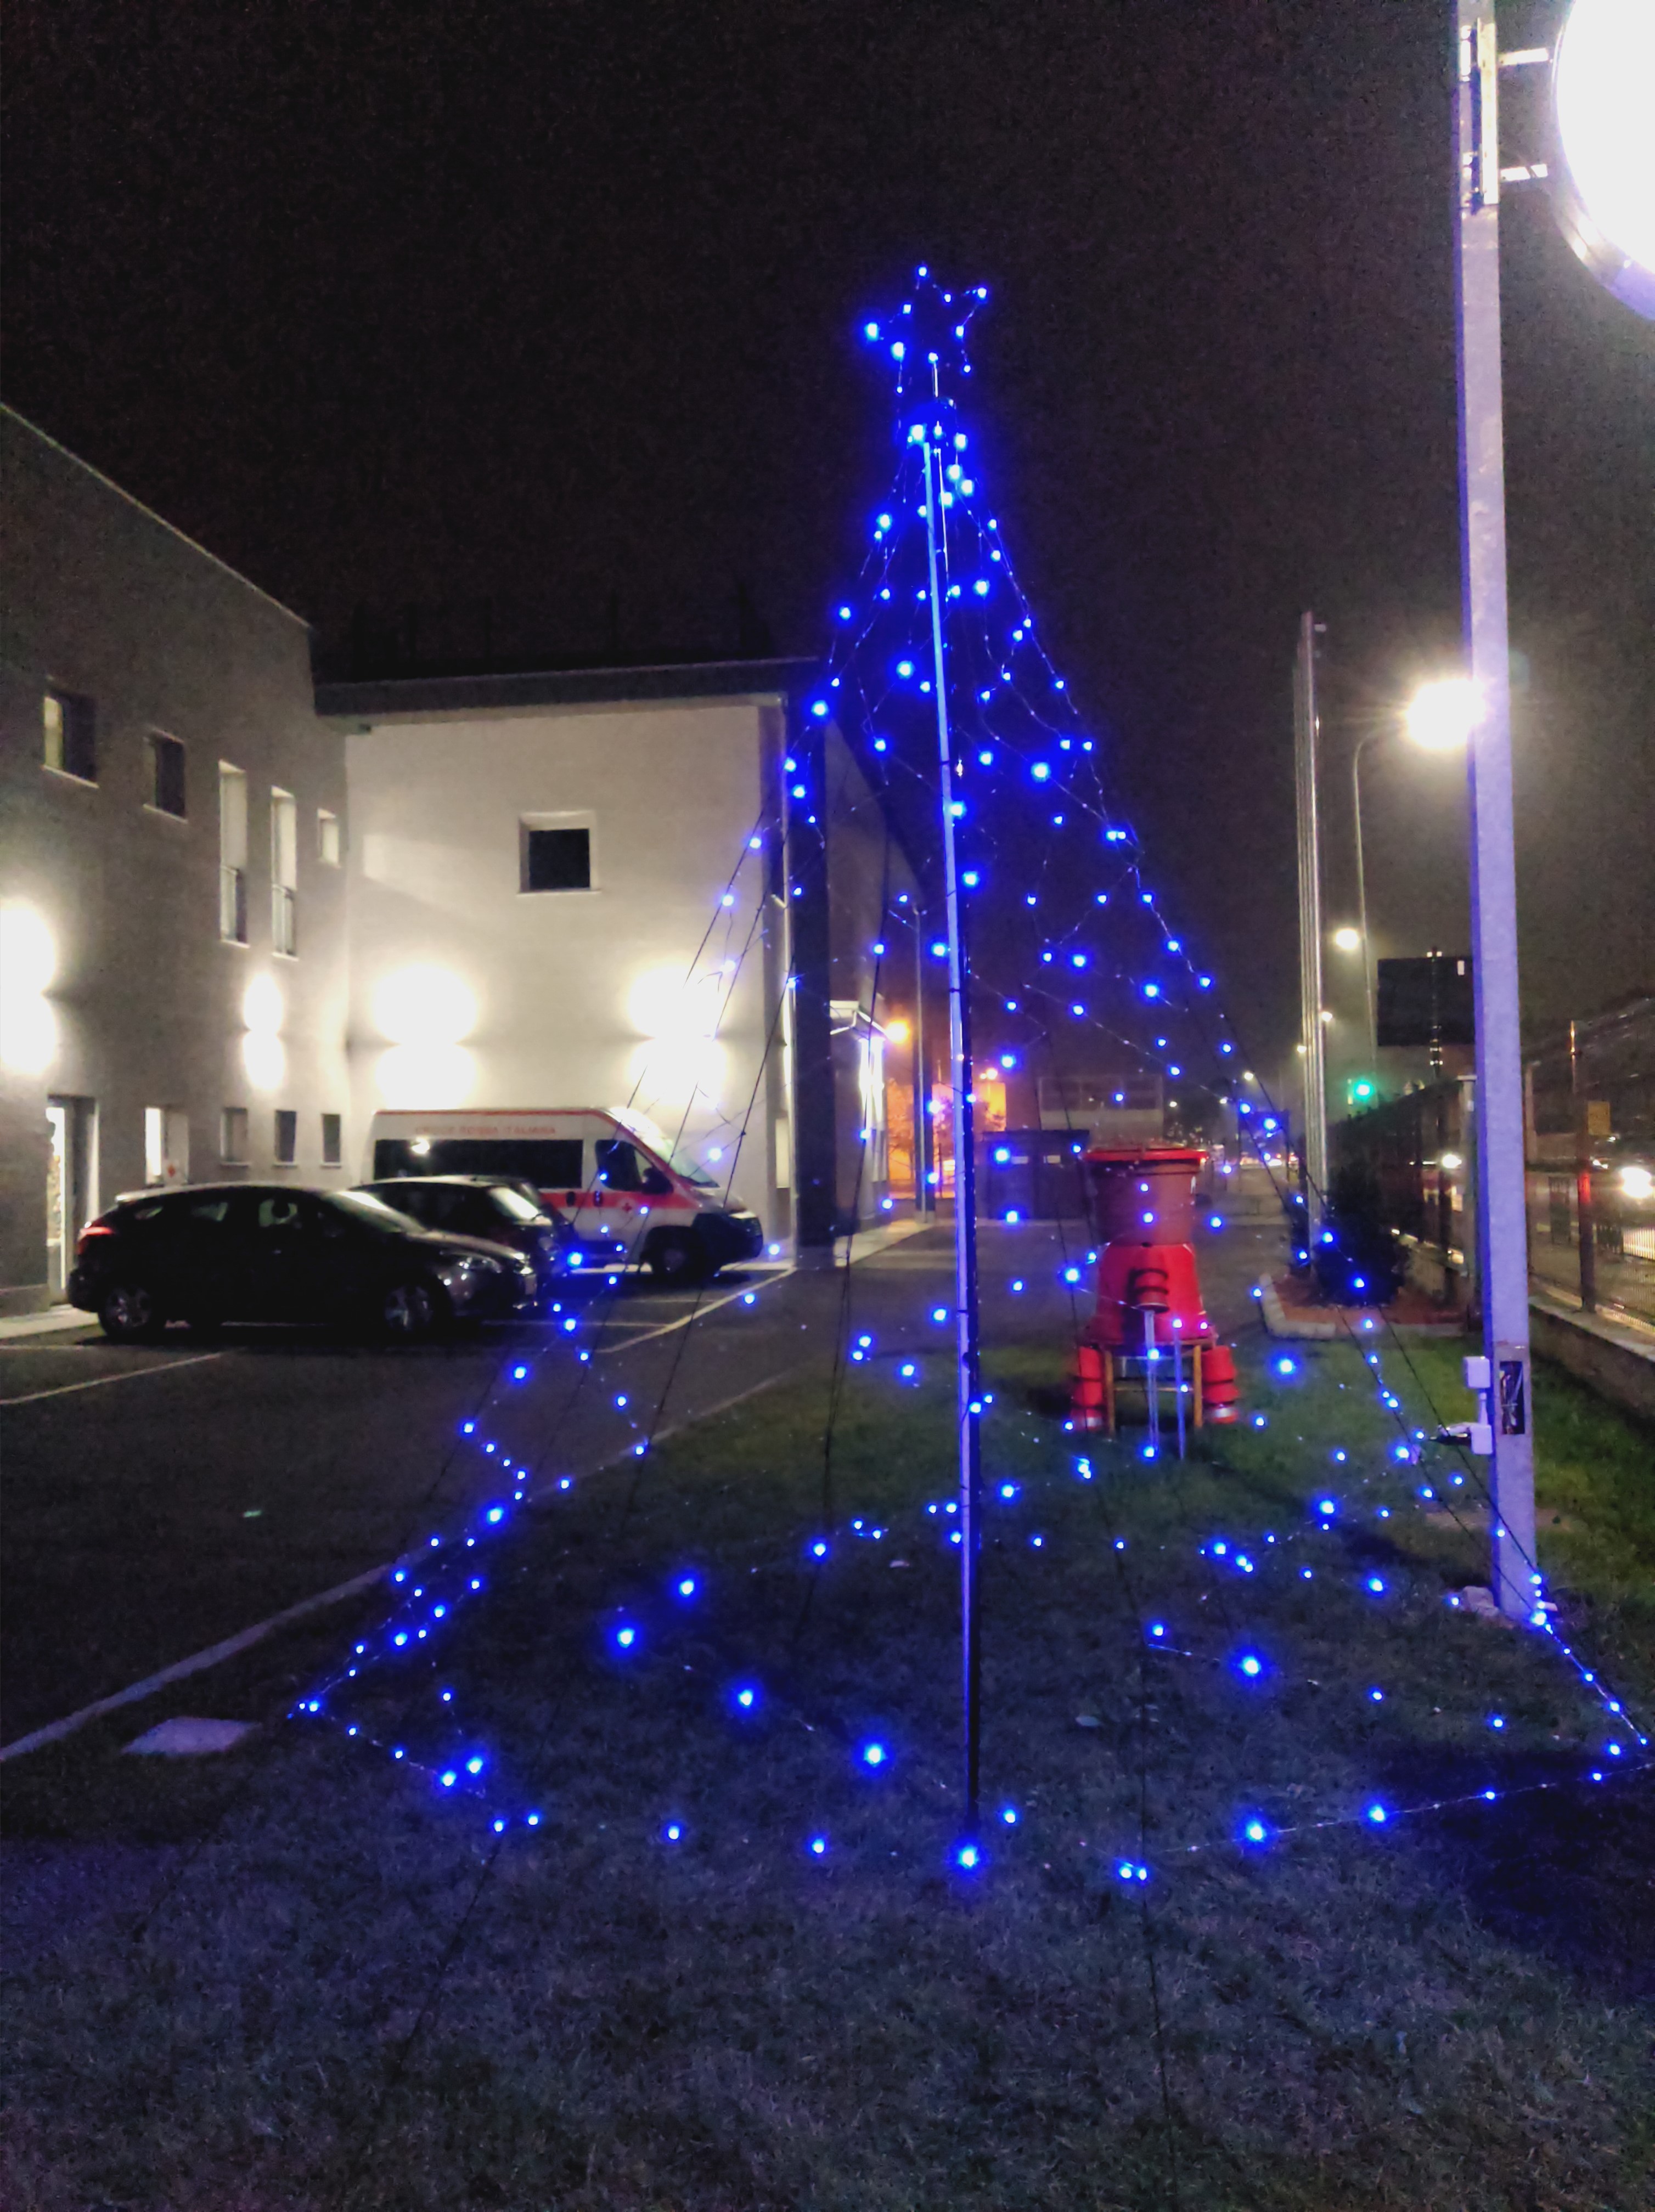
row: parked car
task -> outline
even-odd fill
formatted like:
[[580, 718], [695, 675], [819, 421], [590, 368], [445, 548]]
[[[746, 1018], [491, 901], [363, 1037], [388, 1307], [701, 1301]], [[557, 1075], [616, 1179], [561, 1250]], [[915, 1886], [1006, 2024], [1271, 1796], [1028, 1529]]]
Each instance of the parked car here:
[[377, 1188], [386, 1178], [478, 1173], [530, 1183], [545, 1203], [558, 1206], [581, 1237], [613, 1239], [659, 1278], [673, 1282], [701, 1281], [724, 1267], [758, 1259], [764, 1249], [762, 1226], [749, 1208], [733, 1203], [708, 1172], [642, 1118], [596, 1109], [532, 1109], [384, 1110], [374, 1114], [368, 1134], [366, 1183]]
[[506, 1318], [534, 1310], [538, 1287], [534, 1267], [526, 1256], [496, 1242], [423, 1229], [366, 1192], [323, 1193], [281, 1186], [236, 1183], [125, 1194], [82, 1232], [68, 1287], [70, 1302], [97, 1315], [106, 1335], [117, 1341], [154, 1340], [173, 1318], [209, 1331], [228, 1322], [325, 1322], [412, 1340], [457, 1322]]
[[626, 1246], [609, 1237], [580, 1236], [557, 1209], [545, 1203], [533, 1185], [508, 1177], [483, 1175], [435, 1175], [387, 1179], [358, 1187], [428, 1229], [478, 1237], [508, 1246], [528, 1257], [535, 1267], [543, 1297], [579, 1278], [600, 1278], [626, 1267]]

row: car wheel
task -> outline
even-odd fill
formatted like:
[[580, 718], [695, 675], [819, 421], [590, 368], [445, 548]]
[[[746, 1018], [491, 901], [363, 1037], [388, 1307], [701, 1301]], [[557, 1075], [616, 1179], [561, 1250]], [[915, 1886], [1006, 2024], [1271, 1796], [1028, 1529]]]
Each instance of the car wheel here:
[[161, 1335], [165, 1319], [151, 1291], [138, 1283], [118, 1283], [106, 1292], [99, 1309], [99, 1319], [106, 1336], [116, 1342], [154, 1341]]
[[433, 1334], [439, 1319], [436, 1298], [430, 1288], [415, 1280], [394, 1285], [384, 1295], [380, 1316], [384, 1333], [393, 1340], [405, 1342], [417, 1341]]
[[701, 1282], [709, 1273], [703, 1255], [691, 1237], [672, 1232], [657, 1237], [648, 1256], [652, 1273], [661, 1282], [680, 1285]]

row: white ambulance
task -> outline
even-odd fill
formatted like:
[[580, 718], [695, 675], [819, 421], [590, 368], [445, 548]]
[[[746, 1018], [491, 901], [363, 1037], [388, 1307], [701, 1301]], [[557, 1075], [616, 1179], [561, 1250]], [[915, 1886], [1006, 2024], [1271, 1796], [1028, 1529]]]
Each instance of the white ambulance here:
[[531, 1183], [584, 1235], [624, 1243], [630, 1258], [666, 1281], [703, 1280], [726, 1266], [755, 1259], [764, 1251], [762, 1226], [751, 1210], [731, 1203], [704, 1170], [681, 1157], [660, 1133], [642, 1117], [604, 1109], [422, 1111], [387, 1110], [374, 1114], [368, 1133], [365, 1181], [459, 1173], [501, 1175]]

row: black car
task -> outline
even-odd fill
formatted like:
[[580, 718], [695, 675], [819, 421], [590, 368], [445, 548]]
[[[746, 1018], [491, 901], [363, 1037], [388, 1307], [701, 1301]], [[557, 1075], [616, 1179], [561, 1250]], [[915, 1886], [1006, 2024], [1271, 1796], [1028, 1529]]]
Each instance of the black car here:
[[508, 1245], [528, 1256], [535, 1266], [544, 1296], [579, 1279], [617, 1273], [627, 1264], [626, 1247], [614, 1239], [582, 1237], [532, 1184], [510, 1177], [481, 1173], [386, 1178], [359, 1187], [427, 1228], [483, 1238]]
[[106, 1335], [117, 1341], [154, 1340], [173, 1318], [209, 1331], [227, 1322], [324, 1322], [413, 1340], [458, 1322], [502, 1319], [534, 1310], [538, 1284], [531, 1261], [502, 1245], [462, 1235], [428, 1232], [366, 1192], [322, 1192], [238, 1182], [125, 1195], [82, 1233], [68, 1289], [71, 1304], [97, 1314]]

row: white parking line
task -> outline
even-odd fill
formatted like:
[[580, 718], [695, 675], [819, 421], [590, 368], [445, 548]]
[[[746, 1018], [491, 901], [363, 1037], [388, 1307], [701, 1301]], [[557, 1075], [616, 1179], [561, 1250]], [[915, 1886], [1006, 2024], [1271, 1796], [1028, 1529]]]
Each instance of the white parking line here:
[[[240, 1654], [281, 1627], [362, 1593], [392, 1573], [393, 1565], [420, 1563], [429, 1556], [423, 1545], [405, 1555], [402, 1560], [377, 1566], [313, 1595], [143, 1680], [0, 1747], [0, 1763], [61, 1740], [94, 1719], [141, 1700], [169, 1686]], [[710, 1419], [787, 1379], [786, 1371], [772, 1376], [656, 1433], [654, 1443], [663, 1443], [700, 1422]], [[562, 1493], [550, 1482], [531, 1494], [530, 1504], [555, 1501]], [[593, 1474], [629, 1462], [634, 1456], [630, 1449], [593, 1468]]]
[[[611, 1356], [683, 1328], [746, 1295], [745, 1287], [731, 1291], [718, 1298], [704, 1302], [679, 1318], [630, 1338], [624, 1343], [605, 1347], [594, 1353], [594, 1358]], [[779, 1282], [785, 1275], [778, 1274], [769, 1279]]]
[[193, 1355], [163, 1363], [160, 1365], [136, 1369], [0, 1400], [0, 1408], [25, 1405], [58, 1395], [172, 1370], [222, 1358], [222, 1353], [210, 1352]]

